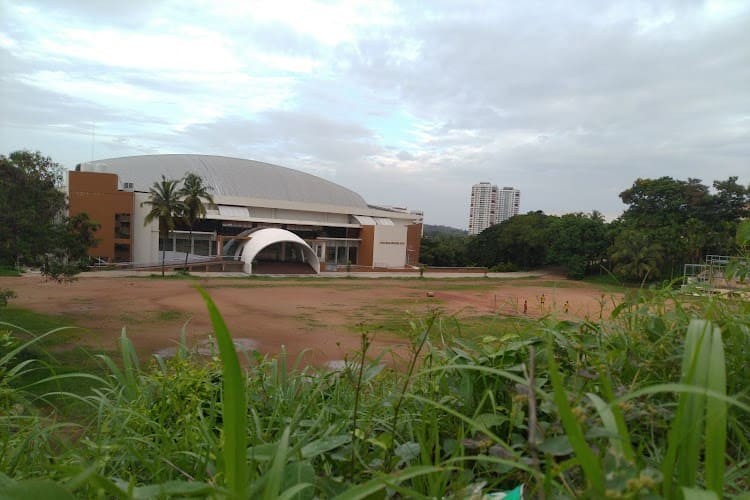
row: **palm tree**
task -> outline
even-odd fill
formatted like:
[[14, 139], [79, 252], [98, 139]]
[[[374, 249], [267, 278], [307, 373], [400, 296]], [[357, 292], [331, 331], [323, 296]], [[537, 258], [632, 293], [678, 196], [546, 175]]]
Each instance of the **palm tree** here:
[[163, 244], [162, 249], [162, 277], [165, 273], [165, 260], [167, 240], [170, 231], [174, 229], [175, 225], [175, 220], [183, 217], [185, 210], [183, 202], [181, 201], [178, 187], [179, 181], [165, 178], [162, 174], [161, 181], [155, 182], [149, 191], [150, 195], [150, 199], [142, 203], [141, 206], [145, 204], [152, 206], [144, 221], [144, 226], [155, 220], [159, 220], [159, 229]]
[[[184, 206], [184, 215], [183, 220], [189, 225], [190, 248], [193, 248], [193, 228], [195, 223], [206, 216], [206, 206], [212, 207], [215, 206], [213, 198], [209, 192], [212, 188], [204, 184], [202, 178], [198, 175], [194, 173], [188, 173], [183, 181], [183, 185], [179, 192], [179, 196], [183, 197], [182, 202]], [[185, 265], [187, 269], [189, 249], [185, 257]]]
[[618, 235], [612, 248], [610, 257], [614, 265], [614, 272], [624, 277], [644, 280], [649, 276], [658, 277], [661, 265], [664, 259], [662, 247], [656, 243], [651, 243], [647, 234], [634, 230], [625, 230]]

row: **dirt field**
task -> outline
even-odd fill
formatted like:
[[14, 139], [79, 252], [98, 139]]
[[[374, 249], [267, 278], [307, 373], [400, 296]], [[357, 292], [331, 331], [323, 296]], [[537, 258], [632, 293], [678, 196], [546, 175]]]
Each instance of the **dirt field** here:
[[[184, 324], [189, 343], [198, 344], [206, 340], [211, 330], [209, 318], [201, 298], [194, 288], [197, 284], [207, 289], [220, 309], [233, 336], [245, 345], [264, 353], [277, 354], [284, 345], [291, 358], [308, 349], [307, 362], [320, 365], [342, 359], [359, 348], [359, 329], [375, 332], [374, 345], [376, 350], [405, 344], [403, 338], [384, 325], [411, 316], [421, 317], [436, 307], [461, 319], [495, 314], [523, 316], [524, 299], [528, 305], [526, 316], [537, 317], [549, 313], [571, 318], [598, 317], [601, 311], [612, 309], [613, 297], [603, 294], [597, 287], [556, 277], [504, 280], [483, 278], [459, 279], [355, 279], [285, 278], [251, 279], [243, 278], [159, 279], [135, 277], [82, 277], [69, 285], [45, 282], [36, 274], [15, 278], [0, 278], [0, 288], [11, 288], [17, 295], [10, 305], [43, 313], [63, 315], [82, 329], [79, 341], [93, 350], [114, 350], [123, 326], [140, 354], [167, 353], [176, 345]], [[569, 304], [569, 313], [563, 312], [566, 300]], [[545, 297], [544, 307], [539, 302], [543, 293]]]

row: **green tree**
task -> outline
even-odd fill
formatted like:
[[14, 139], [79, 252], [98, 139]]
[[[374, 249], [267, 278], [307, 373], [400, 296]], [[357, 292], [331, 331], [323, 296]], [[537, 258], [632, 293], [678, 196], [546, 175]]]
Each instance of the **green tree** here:
[[[178, 194], [183, 197], [182, 202], [184, 206], [183, 220], [189, 227], [190, 249], [193, 245], [193, 229], [196, 222], [206, 216], [206, 206], [212, 207], [215, 206], [214, 201], [210, 192], [213, 188], [205, 185], [202, 178], [198, 175], [194, 173], [188, 173], [183, 181], [183, 185]], [[186, 251], [185, 262], [187, 268], [189, 251]]]
[[150, 199], [142, 203], [151, 207], [144, 220], [144, 226], [158, 219], [159, 226], [159, 230], [162, 241], [162, 276], [165, 276], [165, 264], [167, 240], [170, 231], [174, 230], [176, 220], [183, 217], [186, 210], [184, 204], [180, 198], [179, 181], [168, 179], [162, 174], [161, 180], [154, 183], [149, 191]]
[[[750, 189], [737, 184], [737, 177], [731, 177], [725, 181], [715, 181], [713, 185], [714, 193], [698, 179], [677, 180], [667, 176], [656, 179], [637, 179], [631, 187], [620, 194], [621, 200], [629, 206], [615, 225], [622, 231], [641, 232], [648, 235], [649, 242], [661, 248], [662, 257], [659, 270], [661, 275], [675, 275], [681, 273], [683, 264], [687, 262], [699, 262], [708, 253], [727, 255], [734, 251], [734, 235], [739, 221], [748, 215], [748, 203], [750, 199]], [[652, 272], [648, 275], [655, 278], [659, 273]], [[617, 252], [618, 248], [612, 248], [611, 253]]]
[[54, 247], [43, 257], [42, 274], [59, 282], [69, 281], [76, 274], [88, 266], [88, 251], [96, 242], [95, 234], [101, 225], [89, 219], [88, 213], [80, 213], [70, 217], [64, 217], [59, 224], [53, 227]]
[[79, 214], [73, 217], [65, 217], [65, 195], [61, 187], [64, 170], [60, 165], [38, 152], [16, 151], [7, 156], [0, 156], [0, 265], [40, 265], [44, 275], [60, 281], [67, 280], [86, 267], [88, 259], [87, 252], [94, 242], [94, 233], [99, 225], [89, 220], [88, 214]]
[[461, 234], [438, 233], [431, 236], [426, 236], [422, 239], [420, 249], [420, 261], [424, 264], [429, 266], [446, 267], [462, 267], [470, 264], [467, 252], [468, 236]]
[[610, 250], [610, 258], [614, 266], [613, 271], [619, 276], [625, 279], [642, 281], [651, 278], [657, 278], [661, 275], [660, 267], [664, 259], [663, 248], [658, 244], [652, 242], [650, 237], [645, 232], [627, 229], [618, 234], [613, 245]]
[[60, 188], [62, 180], [62, 168], [48, 157], [43, 157], [40, 152], [16, 151], [7, 156], [0, 156], [0, 263], [7, 265], [36, 265], [40, 263], [41, 257], [52, 250], [56, 245], [55, 228], [60, 222], [65, 206], [65, 194]]
[[566, 214], [553, 220], [550, 229], [550, 247], [548, 253], [548, 263], [564, 265], [569, 278], [582, 279], [589, 270], [598, 267], [606, 257], [609, 245], [607, 237], [607, 226], [601, 214], [595, 211], [590, 214], [578, 213]]
[[525, 269], [540, 267], [547, 262], [547, 252], [550, 245], [550, 229], [553, 222], [557, 217], [545, 215], [542, 211], [515, 216], [499, 224], [490, 227], [471, 239], [469, 245], [469, 258], [481, 266], [492, 267], [498, 264], [510, 263]]

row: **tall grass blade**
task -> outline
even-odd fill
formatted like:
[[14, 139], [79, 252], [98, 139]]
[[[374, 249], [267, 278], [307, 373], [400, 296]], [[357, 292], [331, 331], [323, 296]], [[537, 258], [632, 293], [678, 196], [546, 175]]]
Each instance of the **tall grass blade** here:
[[549, 373], [553, 388], [553, 398], [567, 436], [586, 478], [588, 484], [592, 491], [594, 497], [603, 497], [605, 490], [604, 475], [597, 457], [588, 445], [585, 439], [584, 433], [570, 407], [564, 385], [554, 354], [551, 341], [547, 346], [547, 356], [549, 360]]
[[276, 447], [276, 452], [271, 467], [267, 473], [266, 478], [266, 485], [263, 492], [262, 500], [273, 500], [278, 498], [284, 475], [284, 468], [287, 458], [289, 443], [290, 428], [287, 426], [284, 431], [280, 440]]
[[138, 357], [132, 342], [128, 338], [126, 334], [126, 330], [123, 326], [119, 342], [123, 363], [122, 380], [126, 395], [129, 400], [133, 400], [137, 397], [138, 391], [138, 375], [140, 368]]
[[[727, 403], [708, 396], [706, 411], [705, 460], [705, 476], [707, 488], [721, 497], [724, 487], [725, 462], [727, 431]], [[714, 328], [711, 333], [710, 344], [710, 363], [706, 386], [708, 390], [719, 394], [726, 395], [726, 379], [725, 358], [720, 328]]]
[[674, 496], [673, 485], [675, 472], [679, 486], [690, 489], [696, 487], [701, 456], [705, 458], [705, 479], [711, 490], [721, 497], [723, 489], [725, 461], [727, 422], [727, 403], [733, 403], [732, 399], [726, 396], [726, 369], [720, 328], [714, 327], [710, 321], [692, 320], [688, 326], [682, 363], [681, 384], [693, 390], [680, 392], [677, 411], [668, 436], [668, 447], [662, 467], [664, 477], [663, 492], [667, 497]]
[[196, 287], [206, 304], [219, 348], [219, 354], [222, 362], [223, 388], [223, 451], [226, 485], [233, 497], [240, 500], [244, 500], [247, 496], [248, 481], [249, 475], [246, 458], [247, 438], [247, 421], [245, 383], [231, 336], [222, 317], [215, 304], [207, 292], [200, 287]]
[[370, 498], [376, 498], [373, 496], [389, 486], [389, 484], [398, 484], [409, 479], [425, 475], [443, 471], [445, 468], [430, 466], [413, 466], [391, 474], [382, 477], [378, 477], [361, 484], [353, 487], [341, 494], [334, 497], [334, 500], [362, 500]]

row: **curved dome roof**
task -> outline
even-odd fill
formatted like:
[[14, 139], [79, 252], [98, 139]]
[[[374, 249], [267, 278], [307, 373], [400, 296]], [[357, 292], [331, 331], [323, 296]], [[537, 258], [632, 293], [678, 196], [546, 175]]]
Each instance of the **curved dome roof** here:
[[212, 195], [275, 200], [366, 208], [368, 205], [360, 195], [344, 187], [316, 176], [288, 168], [257, 161], [219, 156], [183, 154], [133, 156], [99, 160], [83, 163], [76, 168], [81, 171], [104, 172], [117, 174], [121, 183], [131, 182], [136, 191], [146, 191], [164, 175], [168, 179], [179, 179], [192, 172], [202, 177], [205, 183], [213, 188]]

